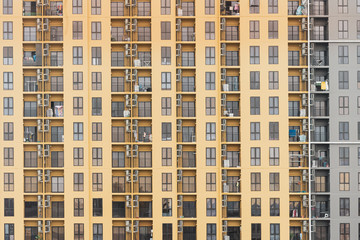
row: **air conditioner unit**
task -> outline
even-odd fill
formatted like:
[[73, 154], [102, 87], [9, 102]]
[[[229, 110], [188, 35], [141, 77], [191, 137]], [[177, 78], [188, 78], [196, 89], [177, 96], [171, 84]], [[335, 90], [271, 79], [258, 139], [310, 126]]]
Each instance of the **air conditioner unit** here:
[[39, 158], [43, 156], [42, 151], [42, 145], [37, 145], [37, 149], [38, 155]]
[[44, 32], [45, 31], [49, 31], [49, 19], [45, 18], [44, 20], [43, 27]]
[[307, 43], [302, 43], [301, 46], [301, 52], [302, 56], [306, 56], [308, 52], [307, 49]]
[[37, 170], [38, 180], [38, 182], [42, 182], [43, 181], [42, 174], [42, 170]]
[[131, 229], [131, 221], [126, 220], [128, 221], [124, 222], [126, 223], [126, 232], [131, 233], [132, 232]]
[[181, 182], [182, 180], [182, 170], [177, 170], [177, 182]]
[[221, 130], [223, 133], [226, 129], [226, 119], [222, 119], [221, 122]]
[[37, 121], [37, 128], [38, 132], [42, 132], [42, 121], [43, 120], [39, 119]]
[[227, 230], [228, 222], [225, 220], [223, 220], [222, 227], [222, 231], [223, 233], [227, 232]]
[[177, 157], [181, 157], [182, 155], [182, 145], [178, 144], [177, 147]]
[[308, 74], [307, 69], [303, 68], [301, 72], [302, 74], [302, 81], [307, 81], [308, 80], [307, 76], [308, 78]]
[[181, 81], [182, 71], [181, 69], [177, 69], [176, 72], [176, 80], [177, 82]]
[[125, 19], [125, 30], [126, 32], [130, 32], [131, 30], [130, 19]]
[[131, 202], [132, 200], [130, 195], [127, 195], [126, 198], [126, 206], [127, 208], [131, 208]]
[[226, 106], [226, 94], [221, 94], [221, 105], [222, 107]]
[[176, 47], [176, 56], [181, 56], [181, 44], [177, 44]]
[[37, 0], [36, 3], [36, 4], [38, 7], [42, 5], [42, 0]]
[[136, 31], [137, 25], [137, 19], [132, 19], [132, 30], [133, 32]]
[[225, 30], [226, 23], [226, 19], [225, 18], [221, 18], [220, 26], [220, 30]]
[[49, 74], [50, 70], [48, 69], [44, 69], [44, 77], [43, 75], [44, 81], [48, 81], [49, 79]]
[[[132, 55], [132, 57], [136, 57], [137, 55], [137, 44], [133, 44]], [[136, 70], [135, 68], [134, 70]]]
[[229, 168], [230, 166], [230, 160], [226, 159], [224, 160], [223, 161], [223, 167], [225, 168]]
[[49, 157], [50, 153], [50, 144], [49, 146], [48, 144], [44, 146], [44, 157]]
[[126, 145], [126, 157], [131, 157], [131, 146], [130, 145]]
[[180, 220], [178, 222], [178, 233], [184, 232], [183, 231], [183, 222], [184, 221]]
[[301, 27], [302, 31], [306, 31], [307, 29], [307, 19], [306, 18], [302, 18], [301, 25]]
[[38, 107], [41, 107], [42, 105], [42, 98], [41, 94], [37, 94], [37, 103]]
[[227, 180], [227, 170], [223, 169], [222, 172], [221, 178], [222, 182], [226, 182]]
[[177, 202], [177, 207], [182, 207], [183, 205], [183, 196], [182, 195], [178, 195]]
[[42, 196], [37, 196], [38, 200], [38, 206], [39, 208], [43, 207], [42, 200]]
[[134, 233], [138, 232], [139, 228], [139, 221], [137, 220], [134, 221], [133, 231]]
[[223, 195], [222, 198], [222, 207], [227, 207], [227, 195]]
[[132, 102], [132, 106], [135, 107], [136, 107], [138, 98], [138, 95], [134, 94], [136, 95], [133, 95]]
[[226, 70], [227, 69], [223, 68], [221, 70], [221, 81], [226, 81]]
[[226, 51], [226, 44], [224, 43], [221, 44], [220, 55], [223, 56], [224, 56]]
[[45, 222], [45, 233], [49, 233], [50, 231], [50, 222], [51, 221], [47, 220]]
[[176, 94], [176, 106], [181, 106], [182, 95], [180, 94]]
[[138, 145], [133, 145], [133, 156], [134, 158], [138, 157]]
[[137, 182], [138, 180], [138, 170], [134, 170], [133, 173], [133, 182]]
[[38, 220], [38, 232], [41, 233], [43, 232], [43, 228], [42, 221]]
[[44, 0], [44, 1], [43, 5], [46, 6], [50, 5], [49, 4], [49, 0]]
[[313, 168], [317, 168], [318, 166], [318, 161], [316, 160], [312, 160], [312, 166]]
[[131, 99], [130, 95], [126, 94], [128, 95], [125, 95], [125, 103], [126, 107], [131, 107]]
[[222, 144], [221, 149], [221, 156], [224, 157], [227, 155], [227, 146], [224, 144]]
[[138, 195], [134, 195], [133, 206], [134, 207], [138, 207], [139, 203], [139, 196]]
[[131, 174], [130, 170], [126, 170], [125, 174], [126, 172], [126, 180], [127, 182], [131, 182]]
[[302, 180], [305, 182], [309, 181], [308, 180], [308, 174], [307, 170], [303, 170], [302, 175]]
[[126, 57], [130, 57], [131, 55], [131, 51], [130, 44], [125, 44], [125, 53]]
[[44, 106], [49, 106], [49, 101], [50, 95], [49, 94], [45, 94], [44, 97]]
[[44, 128], [43, 131], [45, 132], [49, 132], [50, 124], [50, 120], [48, 119], [46, 119], [44, 124]]
[[50, 207], [51, 196], [49, 195], [48, 194], [45, 198], [44, 202], [44, 206], [47, 208], [48, 207]]
[[126, 120], [126, 132], [131, 132], [131, 121], [130, 120]]
[[135, 82], [137, 78], [137, 73], [138, 73], [137, 69], [133, 69], [132, 76], [132, 80]]
[[182, 130], [182, 120], [181, 119], [177, 119], [176, 122], [176, 130], [177, 132], [181, 132]]
[[303, 223], [303, 232], [308, 232], [308, 222], [304, 220]]
[[37, 31], [40, 32], [42, 31], [42, 23], [41, 19], [38, 18], [37, 21]]
[[51, 174], [50, 170], [45, 170], [44, 178], [44, 182], [50, 182], [50, 172]]
[[181, 31], [181, 19], [177, 19], [176, 24], [176, 31]]
[[125, 6], [128, 7], [131, 5], [130, 0], [125, 0]]

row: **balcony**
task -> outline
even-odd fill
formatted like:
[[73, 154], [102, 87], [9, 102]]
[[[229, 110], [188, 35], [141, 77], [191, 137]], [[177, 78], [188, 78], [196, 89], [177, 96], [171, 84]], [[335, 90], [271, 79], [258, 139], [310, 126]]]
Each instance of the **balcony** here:
[[225, 3], [220, 6], [221, 10], [221, 14], [224, 15], [228, 16], [235, 15], [239, 15], [240, 9], [240, 5], [238, 1], [229, 1], [225, 0], [224, 2]]
[[330, 174], [326, 171], [322, 170], [323, 171], [317, 171], [315, 177], [315, 181], [311, 183], [312, 187], [312, 191], [316, 193], [328, 193], [330, 190], [329, 178], [328, 174]]
[[221, 40], [224, 41], [239, 41], [240, 37], [239, 36], [240, 31], [239, 30], [239, 26], [238, 21], [233, 21], [236, 19], [232, 19], [226, 18], [228, 19], [222, 18], [221, 21]]
[[50, 1], [50, 6], [46, 7], [45, 7], [44, 11], [46, 16], [63, 16], [63, 1]]
[[182, 16], [195, 16], [195, 2], [193, 1], [180, 1], [180, 4], [177, 3], [176, 6], [177, 7], [176, 10], [177, 16], [181, 17]]
[[42, 48], [41, 44], [26, 44], [25, 46], [24, 44], [24, 49], [26, 49], [23, 53], [23, 66], [42, 66]]
[[310, 10], [310, 15], [317, 15], [321, 16], [329, 14], [328, 13], [327, 7], [328, 9], [327, 2], [329, 1], [323, 0], [317, 0], [312, 3], [312, 6]]
[[41, 16], [42, 13], [41, 12], [40, 7], [38, 11], [36, 4], [36, 1], [23, 1], [23, 16]]

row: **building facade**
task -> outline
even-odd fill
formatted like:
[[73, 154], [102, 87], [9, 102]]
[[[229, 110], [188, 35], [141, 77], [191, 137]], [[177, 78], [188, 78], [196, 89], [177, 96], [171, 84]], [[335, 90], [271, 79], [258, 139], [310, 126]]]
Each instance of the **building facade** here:
[[116, 240], [196, 240], [285, 239], [296, 240], [357, 239], [360, 235], [360, 120], [360, 72], [356, 67], [360, 62], [360, 1], [332, 0], [290, 1], [170, 0], [1, 0], [0, 5], [0, 56], [3, 60], [0, 69], [0, 160], [0, 239], [87, 240], [111, 239]]

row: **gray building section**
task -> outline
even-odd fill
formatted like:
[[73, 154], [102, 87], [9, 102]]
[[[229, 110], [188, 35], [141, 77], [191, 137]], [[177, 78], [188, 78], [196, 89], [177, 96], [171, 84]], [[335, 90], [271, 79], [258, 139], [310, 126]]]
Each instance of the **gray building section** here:
[[313, 156], [311, 164], [312, 178], [312, 215], [312, 222], [313, 230], [312, 239], [319, 240], [334, 239], [360, 239], [360, 178], [359, 153], [360, 145], [359, 138], [360, 106], [360, 82], [358, 83], [360, 67], [360, 34], [360, 0], [312, 0], [310, 4], [310, 22], [312, 26], [310, 34], [311, 43], [310, 58], [311, 67], [310, 72], [312, 106], [310, 121], [313, 125], [313, 130], [311, 143]]

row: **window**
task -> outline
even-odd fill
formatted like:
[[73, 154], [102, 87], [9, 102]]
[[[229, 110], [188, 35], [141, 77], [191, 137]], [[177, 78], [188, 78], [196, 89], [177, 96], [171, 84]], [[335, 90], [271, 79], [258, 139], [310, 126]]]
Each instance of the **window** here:
[[[112, 217], [115, 218], [125, 218], [125, 202], [113, 201], [112, 204]], [[116, 239], [118, 239], [117, 237]]]
[[216, 240], [216, 224], [207, 224], [207, 236], [206, 240]]
[[138, 16], [151, 16], [151, 3], [150, 1], [148, 2], [138, 2]]
[[73, 47], [73, 65], [82, 65], [83, 63], [83, 48], [81, 47]]
[[115, 193], [124, 193], [125, 191], [125, 176], [122, 177], [118, 176], [113, 176], [112, 179], [112, 192]]
[[206, 201], [206, 216], [216, 216], [216, 198], [207, 198]]
[[288, 65], [291, 66], [299, 66], [300, 64], [299, 55], [299, 51], [288, 51]]
[[250, 64], [260, 64], [260, 47], [258, 46], [250, 46]]
[[270, 216], [280, 216], [280, 198], [270, 198]]
[[279, 147], [270, 147], [269, 150], [269, 154], [270, 166], [278, 166], [279, 164]]
[[161, 100], [161, 106], [162, 112], [162, 116], [171, 116], [171, 97], [162, 97]]
[[250, 89], [257, 90], [255, 89], [260, 89], [260, 72], [258, 71], [251, 71], [250, 74]]
[[74, 173], [74, 191], [83, 191], [84, 189], [84, 178], [83, 173]]
[[237, 51], [226, 51], [225, 54], [225, 65], [228, 66], [239, 66], [239, 52]]
[[162, 123], [162, 141], [171, 141], [172, 138], [171, 134], [172, 136], [171, 129], [171, 123]]
[[339, 190], [342, 191], [349, 191], [350, 189], [350, 173], [348, 172], [340, 172], [339, 175]]
[[36, 175], [35, 177], [25, 176], [24, 179], [24, 192], [29, 193], [36, 193], [38, 190], [37, 185], [38, 187], [38, 183]]
[[350, 240], [350, 223], [340, 223], [340, 240]]
[[172, 164], [172, 149], [170, 148], [162, 148], [162, 166], [171, 166]]
[[278, 115], [279, 113], [279, 97], [269, 97], [269, 115]]
[[278, 64], [278, 46], [269, 46], [269, 64]]
[[138, 41], [151, 41], [151, 28], [149, 27], [138, 27]]
[[260, 3], [259, 4], [260, 0], [249, 0], [250, 2], [250, 13], [259, 13]]
[[92, 115], [95, 116], [101, 116], [102, 114], [102, 98], [100, 97], [93, 97], [92, 100]]
[[259, 39], [260, 35], [259, 30], [260, 26], [259, 28], [259, 21], [250, 21], [250, 39]]
[[51, 191], [54, 193], [63, 193], [64, 191], [64, 177], [51, 177]]
[[205, 60], [205, 64], [208, 65], [215, 65], [215, 47], [206, 47], [205, 50], [206, 55]]
[[[93, 47], [91, 48], [92, 50], [92, 65], [100, 65], [102, 64], [101, 55], [101, 47]], [[95, 0], [91, 0], [93, 1]]]
[[181, 66], [195, 66], [195, 52], [182, 52], [181, 60], [182, 62], [181, 61]]
[[51, 204], [51, 213], [52, 211], [51, 216], [53, 218], [64, 218], [64, 202], [54, 201], [52, 201]]
[[278, 21], [269, 21], [268, 24], [268, 38], [271, 39], [278, 39]]
[[91, 22], [91, 39], [94, 40], [101, 40], [101, 22]]
[[182, 187], [183, 192], [186, 193], [192, 193], [196, 192], [196, 177], [194, 176], [183, 176]]
[[228, 218], [231, 217], [240, 217], [240, 201], [228, 201], [227, 204], [227, 211], [226, 215]]
[[250, 152], [251, 167], [252, 166], [260, 166], [261, 164], [261, 149], [258, 147], [251, 147]]
[[73, 100], [73, 115], [83, 115], [83, 98], [81, 97], [74, 97]]
[[95, 217], [102, 216], [103, 214], [103, 203], [102, 198], [94, 198], [93, 201], [93, 216]]
[[215, 22], [205, 22], [205, 40], [215, 40]]
[[148, 102], [139, 102], [138, 105], [138, 117], [151, 117], [151, 103], [150, 101]]
[[[9, 147], [5, 147], [3, 150], [4, 154], [4, 166], [14, 166], [14, 148], [10, 147], [9, 149]], [[26, 153], [25, 151], [24, 154]], [[25, 157], [24, 158], [25, 160]]]
[[206, 123], [206, 141], [215, 141], [216, 139], [216, 123]]
[[339, 71], [339, 89], [349, 89], [349, 72], [347, 71]]
[[216, 173], [206, 173], [206, 191], [216, 191]]
[[74, 226], [74, 240], [83, 240], [84, 238], [84, 224], [80, 223], [82, 224], [78, 223], [75, 223]]
[[349, 113], [349, 97], [345, 96], [340, 96], [339, 99], [339, 115], [348, 115]]
[[171, 47], [161, 47], [161, 64], [164, 65], [171, 65]]
[[4, 141], [13, 141], [14, 135], [14, 127], [12, 122], [4, 122], [3, 128], [4, 136]]
[[279, 122], [269, 122], [269, 140], [279, 140]]
[[349, 57], [348, 46], [338, 46], [338, 63], [341, 64], [348, 64], [349, 62]]
[[169, 21], [165, 22], [161, 22], [161, 40], [171, 40], [171, 22], [167, 22]]
[[139, 154], [139, 167], [151, 167], [152, 165], [152, 152], [150, 151], [140, 151]]
[[250, 97], [250, 115], [260, 115], [260, 97]]
[[13, 22], [11, 21], [4, 21], [3, 24], [3, 40], [12, 40], [13, 38]]
[[250, 140], [260, 140], [260, 122], [251, 122], [250, 125]]
[[215, 90], [215, 72], [206, 72], [205, 75], [205, 80], [206, 88], [204, 89], [209, 90]]
[[261, 198], [251, 198], [251, 216], [261, 216]]
[[125, 167], [125, 152], [115, 151], [113, 151], [112, 154], [112, 167]]
[[270, 183], [269, 190], [272, 191], [280, 191], [280, 185], [279, 180], [280, 182], [279, 173], [270, 173], [269, 175], [270, 179]]
[[[274, 14], [278, 13], [278, 0], [268, 0], [268, 13], [270, 14]], [[277, 238], [272, 238], [275, 239]]]
[[168, 224], [162, 224], [162, 240], [170, 240], [174, 239], [172, 237], [172, 224], [170, 223]]
[[280, 224], [270, 224], [270, 239], [279, 240], [280, 238]]
[[171, 73], [169, 72], [162, 72], [161, 75], [161, 82], [162, 82], [161, 86], [162, 90], [171, 90]]
[[339, 20], [338, 23], [338, 38], [341, 39], [347, 39], [348, 37], [348, 21], [346, 20]]
[[73, 165], [76, 166], [83, 166], [84, 164], [84, 152], [83, 148], [73, 148]]
[[13, 72], [4, 72], [3, 75], [3, 89], [6, 90], [13, 90]]
[[162, 173], [162, 191], [172, 191], [172, 174], [170, 173]]
[[172, 216], [172, 199], [170, 198], [163, 198], [162, 201], [162, 216]]
[[13, 47], [3, 47], [3, 65], [13, 65]]
[[73, 90], [82, 90], [83, 88], [83, 72], [73, 72]]
[[215, 115], [216, 113], [216, 98], [214, 97], [206, 97], [206, 115]]
[[161, 15], [170, 15], [171, 13], [171, 0], [161, 0]]
[[215, 13], [215, 0], [205, 0], [205, 14], [208, 15], [214, 15]]
[[3, 240], [11, 240], [15, 239], [14, 236], [14, 224], [4, 224], [4, 235], [5, 239]]
[[279, 75], [278, 71], [269, 71], [268, 79], [269, 81], [269, 90], [275, 90], [279, 89]]
[[350, 216], [350, 198], [341, 198], [339, 199], [340, 205], [340, 214], [338, 215], [343, 216]]
[[11, 97], [6, 97], [2, 100], [4, 101], [3, 104], [3, 115], [13, 115], [13, 106], [14, 108], [13, 98]]
[[152, 177], [150, 176], [140, 176], [139, 179], [139, 192], [142, 193], [151, 193], [152, 191]]
[[14, 190], [14, 173], [4, 173], [4, 191], [7, 192], [13, 192]]
[[73, 140], [76, 141], [82, 141], [83, 139], [83, 123], [81, 122], [77, 122], [73, 123]]
[[102, 141], [102, 123], [92, 123], [92, 141]]
[[102, 173], [92, 173], [92, 191], [102, 191]]
[[339, 122], [339, 140], [349, 140], [349, 122]]
[[92, 166], [102, 166], [102, 148], [92, 148]]
[[297, 40], [301, 39], [299, 37], [299, 26], [288, 26], [288, 40]]
[[93, 240], [102, 240], [103, 238], [103, 224], [93, 224]]
[[13, 0], [3, 0], [3, 12], [4, 16], [6, 14], [10, 15], [13, 14]]
[[251, 173], [251, 191], [261, 191], [261, 173]]
[[73, 21], [72, 28], [73, 26], [73, 40], [79, 40], [83, 39], [83, 22], [81, 21]]
[[72, 3], [73, 1], [72, 5], [73, 3], [72, 10], [72, 14], [82, 14], [82, 0], [73, 0]]
[[251, 224], [251, 240], [261, 240], [261, 224]]
[[4, 201], [4, 215], [5, 217], [10, 216], [14, 216], [14, 198], [5, 198]]
[[208, 147], [206, 149], [206, 166], [216, 166], [216, 148]]
[[125, 129], [126, 128], [122, 127], [113, 126], [112, 129], [112, 142], [124, 142], [125, 140]]
[[91, 0], [91, 14], [94, 15], [100, 15], [101, 13], [101, 0]]

